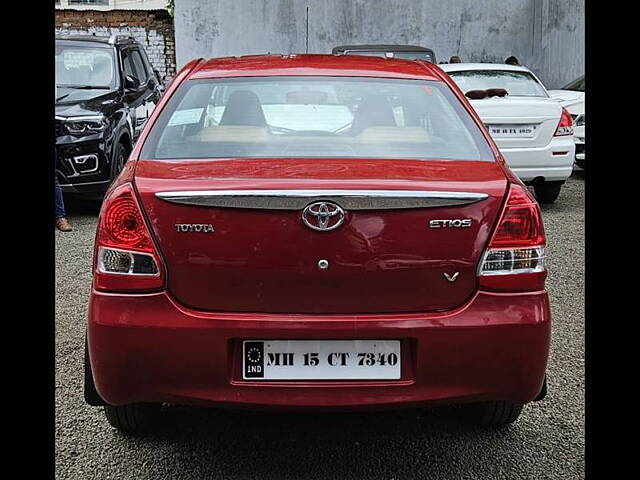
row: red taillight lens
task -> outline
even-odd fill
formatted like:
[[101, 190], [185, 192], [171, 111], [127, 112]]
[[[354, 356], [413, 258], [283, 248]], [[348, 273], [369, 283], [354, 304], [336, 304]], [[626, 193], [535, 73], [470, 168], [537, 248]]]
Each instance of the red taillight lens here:
[[545, 238], [540, 209], [537, 203], [525, 187], [513, 183], [510, 188], [509, 196], [502, 217], [491, 241], [490, 248], [544, 246]]
[[145, 222], [131, 184], [126, 183], [117, 187], [105, 198], [99, 220], [94, 263], [94, 286], [97, 290], [110, 291], [154, 291], [164, 288], [164, 275], [160, 257]]
[[556, 130], [553, 136], [558, 136], [573, 135], [574, 131], [573, 120], [569, 112], [563, 107], [559, 123]]
[[485, 289], [497, 291], [514, 291], [537, 290], [542, 289], [546, 278], [545, 257], [545, 237], [541, 213], [538, 205], [524, 186], [513, 183], [510, 187], [509, 195], [501, 218], [487, 250], [484, 254], [479, 267], [480, 285]]
[[133, 197], [130, 191], [122, 191], [120, 196], [113, 199], [105, 210], [101, 227], [104, 234], [104, 240], [109, 243], [112, 242], [117, 246], [135, 248], [145, 250], [153, 249], [153, 245], [151, 241], [144, 222], [136, 202]]

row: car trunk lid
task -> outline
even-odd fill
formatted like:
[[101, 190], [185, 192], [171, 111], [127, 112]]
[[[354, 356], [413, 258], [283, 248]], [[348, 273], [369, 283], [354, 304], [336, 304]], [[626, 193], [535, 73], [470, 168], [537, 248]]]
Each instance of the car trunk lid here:
[[[217, 159], [213, 160], [139, 161], [135, 175], [135, 185], [166, 264], [169, 293], [180, 303], [196, 310], [279, 313], [364, 313], [445, 311], [463, 305], [477, 290], [476, 267], [499, 215], [507, 183], [502, 167], [493, 162], [343, 159]], [[304, 207], [317, 201], [340, 206], [345, 211], [343, 223], [333, 230], [321, 231], [309, 227], [303, 220]]]
[[499, 148], [511, 148], [544, 147], [550, 143], [559, 123], [562, 109], [560, 104], [555, 100], [544, 97], [493, 97], [485, 99], [471, 101], [472, 105], [489, 131]]

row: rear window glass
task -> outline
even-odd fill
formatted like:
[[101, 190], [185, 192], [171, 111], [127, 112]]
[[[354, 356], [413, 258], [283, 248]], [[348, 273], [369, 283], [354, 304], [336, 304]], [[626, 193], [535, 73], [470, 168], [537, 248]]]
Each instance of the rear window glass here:
[[257, 77], [252, 78], [190, 80], [181, 85], [162, 111], [143, 147], [142, 158], [163, 159], [253, 157], [308, 157], [391, 158], [478, 160], [493, 161], [493, 155], [486, 141], [466, 110], [446, 85], [439, 82], [369, 78], [334, 77]]
[[467, 92], [471, 90], [484, 90], [494, 88], [501, 88], [507, 90], [508, 94], [512, 96], [543, 97], [548, 97], [547, 93], [540, 83], [529, 73], [524, 71], [478, 70], [471, 71], [455, 71], [447, 72], [453, 79], [463, 92]]
[[585, 90], [585, 76], [583, 76], [563, 87], [563, 89], [584, 92]]

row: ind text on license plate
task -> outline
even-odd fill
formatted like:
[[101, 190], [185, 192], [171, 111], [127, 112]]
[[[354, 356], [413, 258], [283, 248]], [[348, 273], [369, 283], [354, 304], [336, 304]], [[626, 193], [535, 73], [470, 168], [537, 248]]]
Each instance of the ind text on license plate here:
[[401, 371], [401, 353], [399, 340], [245, 340], [243, 344], [243, 379], [248, 380], [390, 380], [400, 379]]
[[529, 138], [535, 135], [536, 125], [487, 125], [490, 135], [497, 138]]

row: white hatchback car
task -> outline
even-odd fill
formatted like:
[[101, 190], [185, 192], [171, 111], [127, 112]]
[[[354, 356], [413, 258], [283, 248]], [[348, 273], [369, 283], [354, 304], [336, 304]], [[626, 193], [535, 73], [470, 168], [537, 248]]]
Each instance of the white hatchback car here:
[[522, 181], [533, 186], [537, 198], [540, 203], [552, 203], [558, 198], [562, 185], [571, 174], [574, 160], [575, 148], [573, 136], [573, 121], [569, 112], [551, 98], [538, 78], [527, 67], [502, 64], [476, 63], [439, 65], [455, 82], [467, 96], [501, 151], [510, 167]]

